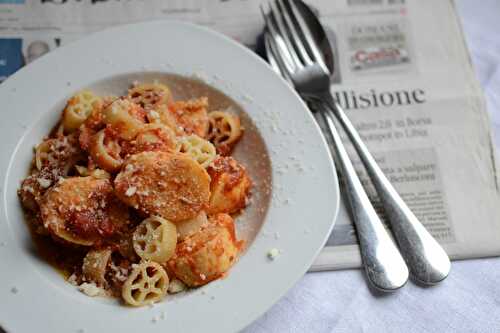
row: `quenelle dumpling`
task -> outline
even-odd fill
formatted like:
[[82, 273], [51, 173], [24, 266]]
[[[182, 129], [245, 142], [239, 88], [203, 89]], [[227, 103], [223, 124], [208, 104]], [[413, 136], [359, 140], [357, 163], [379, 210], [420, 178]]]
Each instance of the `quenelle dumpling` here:
[[194, 218], [182, 221], [176, 223], [176, 228], [178, 235], [178, 241], [182, 241], [186, 238], [196, 233], [208, 223], [208, 219], [207, 215], [205, 211], [201, 211], [199, 215]]
[[204, 285], [220, 277], [231, 268], [237, 259], [240, 250], [242, 246], [242, 242], [237, 240], [233, 220], [230, 215], [224, 214], [218, 214], [210, 218], [209, 223], [203, 226], [200, 231], [186, 238], [178, 244], [174, 255], [168, 262], [168, 267], [175, 275], [179, 279], [189, 286], [194, 287]]
[[210, 193], [210, 178], [205, 169], [192, 159], [181, 154], [177, 154], [161, 152], [144, 152], [130, 156], [125, 162], [121, 171], [115, 179], [115, 193], [123, 202], [137, 209], [146, 215], [156, 215], [173, 222], [181, 221], [196, 217], [200, 211], [207, 207]]
[[113, 197], [113, 189], [109, 180], [105, 179], [97, 179], [93, 177], [73, 177], [62, 179], [55, 185], [47, 191], [40, 205], [40, 210], [43, 224], [52, 235], [67, 242], [87, 246], [95, 245], [101, 240], [111, 237], [122, 230], [129, 220], [127, 207]]
[[251, 185], [251, 181], [244, 167], [231, 157], [219, 157], [209, 166], [207, 170], [211, 178], [211, 194], [208, 214], [223, 213], [235, 213], [244, 208], [247, 204], [250, 193]]
[[187, 101], [176, 101], [167, 106], [163, 107], [157, 108], [157, 112], [149, 113], [148, 117], [150, 117], [152, 122], [159, 122], [171, 128], [179, 136], [195, 134], [203, 139], [208, 133], [209, 121], [207, 112], [208, 104], [208, 100], [205, 96], [204, 98], [194, 99]]
[[202, 98], [194, 99], [187, 101], [177, 101], [170, 105], [168, 111], [173, 114], [176, 121], [184, 133], [188, 135], [193, 134], [203, 138], [207, 135], [209, 125], [209, 121], [207, 112], [208, 104], [208, 99], [205, 97]]
[[168, 87], [162, 84], [158, 83], [144, 83], [133, 86], [128, 93], [128, 98], [145, 109], [148, 112], [160, 108], [169, 104], [172, 98], [171, 93]]
[[160, 123], [154, 124], [147, 124], [140, 130], [134, 140], [130, 142], [128, 152], [130, 155], [147, 151], [154, 151], [175, 152], [177, 145], [177, 139], [172, 129]]

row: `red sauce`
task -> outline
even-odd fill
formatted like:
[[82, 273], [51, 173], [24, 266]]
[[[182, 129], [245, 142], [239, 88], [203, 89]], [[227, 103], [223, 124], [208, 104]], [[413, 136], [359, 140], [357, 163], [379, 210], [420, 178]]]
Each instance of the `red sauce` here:
[[77, 236], [88, 239], [92, 239], [100, 237], [109, 237], [115, 233], [115, 227], [111, 222], [109, 218], [105, 213], [100, 216], [94, 212], [87, 210], [82, 211], [73, 211], [67, 219], [67, 227]]
[[225, 191], [229, 191], [233, 188], [239, 184], [244, 175], [245, 171], [233, 158], [229, 157], [218, 157], [213, 163], [207, 170], [212, 180], [213, 184], [217, 183], [222, 176], [227, 174], [227, 178], [225, 186]]
[[93, 129], [85, 125], [81, 127], [80, 132], [79, 139], [79, 143], [82, 149], [86, 151], [89, 149], [91, 141], [92, 136], [96, 133]]

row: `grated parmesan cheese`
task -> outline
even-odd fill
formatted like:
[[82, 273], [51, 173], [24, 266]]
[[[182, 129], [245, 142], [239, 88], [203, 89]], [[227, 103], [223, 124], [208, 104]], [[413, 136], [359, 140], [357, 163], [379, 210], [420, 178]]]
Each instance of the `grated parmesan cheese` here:
[[78, 288], [78, 290], [82, 292], [88, 296], [93, 297], [102, 295], [106, 292], [101, 288], [97, 287], [97, 285], [96, 284], [92, 282], [93, 283], [85, 283], [81, 284]]
[[67, 282], [75, 286], [77, 286], [77, 276], [73, 273], [67, 280]]
[[113, 262], [111, 262], [110, 266], [111, 270], [114, 272], [114, 276], [118, 281], [125, 282], [128, 277], [128, 270], [125, 268], [116, 266]]
[[168, 292], [172, 294], [178, 293], [186, 290], [186, 285], [181, 281], [177, 279], [173, 279], [170, 283], [168, 288]]
[[160, 115], [159, 114], [158, 112], [154, 111], [150, 111], [149, 114], [152, 118], [157, 119], [158, 119]]
[[130, 187], [129, 187], [125, 193], [125, 195], [129, 197], [135, 194], [137, 190], [137, 187], [133, 186], [132, 186]]
[[50, 179], [43, 178], [39, 178], [37, 179], [38, 185], [39, 183], [42, 188], [46, 188], [49, 187], [52, 182]]
[[267, 256], [270, 260], [274, 260], [278, 258], [280, 254], [281, 253], [279, 249], [274, 248], [270, 250], [269, 250], [267, 254]]
[[34, 191], [33, 187], [29, 186], [25, 185], [27, 186], [24, 186], [24, 188], [26, 191], [32, 193], [33, 195], [35, 191]]

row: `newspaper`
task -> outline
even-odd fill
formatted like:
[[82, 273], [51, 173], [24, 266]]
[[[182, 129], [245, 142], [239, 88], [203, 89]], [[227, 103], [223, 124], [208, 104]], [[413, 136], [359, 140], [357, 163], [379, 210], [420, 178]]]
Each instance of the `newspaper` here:
[[[500, 196], [496, 157], [483, 95], [473, 72], [453, 2], [449, 0], [317, 0], [308, 2], [319, 14], [328, 31], [336, 56], [336, 70], [332, 91], [351, 119], [388, 177], [414, 212], [454, 259], [500, 255]], [[225, 0], [0, 0], [0, 82], [21, 67], [53, 49], [96, 31], [115, 25], [153, 19], [171, 19], [186, 20], [209, 27], [230, 36], [253, 49], [260, 49], [263, 24], [259, 9], [260, 1]], [[311, 269], [318, 270], [359, 267], [361, 262], [354, 228], [343, 200], [332, 235]], [[367, 174], [349, 142], [343, 135], [360, 177], [380, 215], [385, 220], [383, 210]]]

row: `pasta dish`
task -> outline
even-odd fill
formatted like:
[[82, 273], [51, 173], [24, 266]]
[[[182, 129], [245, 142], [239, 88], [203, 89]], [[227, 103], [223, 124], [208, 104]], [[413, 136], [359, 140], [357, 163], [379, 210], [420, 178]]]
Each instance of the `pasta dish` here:
[[63, 272], [68, 280], [89, 296], [104, 295], [119, 297], [128, 305], [141, 306], [160, 301], [168, 294], [203, 285], [224, 276], [236, 261], [245, 243], [237, 239], [233, 217], [248, 205], [252, 184], [245, 167], [230, 155], [243, 133], [239, 117], [235, 114], [222, 110], [209, 111], [208, 97], [176, 101], [166, 85], [155, 82], [135, 84], [122, 96], [100, 96], [88, 90], [78, 92], [68, 100], [58, 124], [35, 148], [35, 154], [29, 175], [22, 181], [18, 194], [40, 255]]

